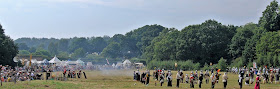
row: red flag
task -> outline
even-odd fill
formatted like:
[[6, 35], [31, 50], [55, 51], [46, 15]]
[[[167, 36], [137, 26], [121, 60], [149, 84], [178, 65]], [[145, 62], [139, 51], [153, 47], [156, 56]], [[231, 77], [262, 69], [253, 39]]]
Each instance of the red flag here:
[[107, 58], [106, 59], [109, 66], [110, 64]]

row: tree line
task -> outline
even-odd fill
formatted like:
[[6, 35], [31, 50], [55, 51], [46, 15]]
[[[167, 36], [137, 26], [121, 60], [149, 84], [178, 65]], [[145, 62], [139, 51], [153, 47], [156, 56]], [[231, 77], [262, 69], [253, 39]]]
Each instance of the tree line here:
[[[107, 36], [99, 37], [79, 37], [58, 39], [52, 38], [20, 38], [15, 41], [19, 50], [19, 55], [28, 55], [31, 53], [35, 55], [40, 55], [47, 58], [56, 55], [62, 59], [81, 58], [86, 61], [91, 61], [95, 63], [106, 63], [106, 58], [110, 61], [115, 62], [127, 59], [133, 59], [133, 61], [144, 62], [148, 64], [149, 68], [153, 68], [155, 66], [161, 66], [165, 63], [186, 62], [200, 67], [209, 66], [210, 63], [215, 64], [224, 64], [219, 66], [227, 65], [240, 67], [243, 66], [252, 66], [253, 62], [257, 62], [258, 66], [268, 65], [269, 66], [279, 66], [280, 60], [280, 31], [280, 12], [278, 2], [274, 0], [266, 7], [261, 16], [258, 23], [248, 23], [241, 26], [225, 25], [215, 20], [210, 19], [200, 24], [190, 25], [180, 30], [173, 28], [167, 28], [157, 24], [144, 26], [133, 30], [124, 34], [116, 34], [111, 37]], [[186, 70], [188, 67], [181, 66]], [[225, 63], [218, 63], [223, 62]]]

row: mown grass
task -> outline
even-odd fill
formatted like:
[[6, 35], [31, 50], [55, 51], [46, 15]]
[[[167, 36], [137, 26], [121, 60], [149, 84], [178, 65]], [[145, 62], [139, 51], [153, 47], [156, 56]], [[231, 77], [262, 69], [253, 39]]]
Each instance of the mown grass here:
[[[83, 77], [80, 79], [70, 79], [67, 81], [46, 80], [26, 81], [22, 82], [18, 82], [15, 84], [12, 82], [7, 83], [3, 83], [3, 86], [0, 87], [0, 89], [144, 89], [142, 88], [149, 89], [160, 89], [158, 88], [171, 89], [169, 88], [178, 89], [174, 86], [176, 86], [176, 81], [175, 79], [176, 71], [172, 71], [173, 75], [173, 87], [167, 87], [167, 82], [165, 82], [163, 86], [159, 86], [159, 82], [157, 82], [157, 86], [155, 86], [155, 82], [151, 76], [150, 80], [150, 84], [148, 86], [144, 85], [139, 82], [135, 81], [133, 81], [133, 70], [112, 70], [108, 71], [86, 71], [88, 79], [86, 79]], [[227, 89], [239, 89], [239, 86], [237, 82], [238, 76], [235, 74], [228, 74], [229, 80]], [[280, 84], [261, 84], [261, 88], [264, 89], [280, 89]], [[223, 89], [223, 84], [220, 76], [220, 81], [217, 85], [216, 83], [215, 89]], [[205, 79], [203, 82], [202, 88], [205, 89], [210, 89], [211, 84], [205, 84]], [[189, 88], [189, 84], [181, 83], [179, 88]], [[253, 85], [247, 86], [243, 84], [243, 89], [253, 89], [255, 82]], [[184, 75], [186, 73], [190, 74], [190, 71], [184, 71]], [[198, 89], [198, 84], [195, 84], [195, 88]], [[221, 74], [223, 74], [222, 71]]]

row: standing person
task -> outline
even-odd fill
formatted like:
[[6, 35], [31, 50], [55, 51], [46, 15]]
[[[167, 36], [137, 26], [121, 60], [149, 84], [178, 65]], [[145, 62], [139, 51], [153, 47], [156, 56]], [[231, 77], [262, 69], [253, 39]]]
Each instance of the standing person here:
[[167, 78], [168, 84], [167, 85], [168, 87], [172, 87], [172, 75], [170, 70], [167, 74], [168, 75]]
[[211, 76], [212, 82], [211, 80], [212, 84], [211, 88], [214, 89], [216, 81], [216, 77], [213, 72]]
[[179, 70], [176, 76], [177, 82], [177, 83], [176, 87], [179, 88], [180, 78], [181, 80], [180, 72]]
[[182, 83], [183, 83], [184, 75], [182, 70], [180, 70], [181, 82]]
[[136, 74], [134, 70], [133, 76], [133, 80], [136, 80]]
[[160, 83], [161, 87], [164, 82], [164, 77], [163, 73], [160, 73]]
[[204, 77], [205, 77], [206, 83], [207, 85], [209, 82], [209, 78], [210, 76], [208, 70], [206, 70]]
[[203, 74], [200, 74], [199, 79], [199, 88], [201, 88], [201, 86], [203, 79]]
[[192, 73], [190, 76], [190, 88], [194, 88], [194, 77]]
[[242, 85], [243, 77], [242, 78], [241, 74], [239, 74], [239, 79], [238, 80], [240, 87], [240, 89], [242, 89]]
[[187, 73], [185, 77], [185, 82], [188, 83], [189, 83], [189, 78]]
[[256, 83], [254, 89], [260, 89], [260, 82], [259, 84], [260, 80], [259, 82], [260, 78], [260, 73], [258, 73], [256, 79]]
[[254, 72], [255, 72], [253, 68], [251, 68], [250, 73], [249, 77], [250, 75], [250, 83], [253, 84], [254, 80]]
[[247, 73], [245, 76], [245, 85], [249, 85], [249, 75]]
[[139, 81], [140, 81], [140, 74], [139, 69], [137, 69], [136, 74], [136, 80]]
[[145, 72], [144, 71], [141, 76], [141, 81], [144, 85], [146, 80], [145, 76], [146, 76]]
[[276, 85], [279, 81], [279, 69], [276, 69], [275, 79], [275, 83]]
[[227, 83], [228, 78], [227, 73], [224, 73], [223, 77], [223, 81], [222, 81], [224, 85], [224, 89], [226, 89]]
[[146, 77], [146, 85], [150, 84], [149, 83], [150, 77], [150, 72], [151, 71], [147, 70]]
[[274, 77], [274, 73], [275, 72], [271, 71], [270, 76], [270, 83], [273, 83]]

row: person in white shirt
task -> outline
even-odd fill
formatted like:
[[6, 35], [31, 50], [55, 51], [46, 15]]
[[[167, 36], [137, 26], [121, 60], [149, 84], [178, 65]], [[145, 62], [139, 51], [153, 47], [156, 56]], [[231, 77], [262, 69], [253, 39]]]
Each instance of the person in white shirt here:
[[224, 89], [226, 89], [227, 83], [228, 78], [227, 73], [224, 73], [223, 77], [223, 81], [222, 81], [224, 84]]
[[180, 73], [180, 72], [179, 70], [176, 76], [177, 82], [177, 83], [176, 87], [179, 88], [179, 83], [181, 78]]

